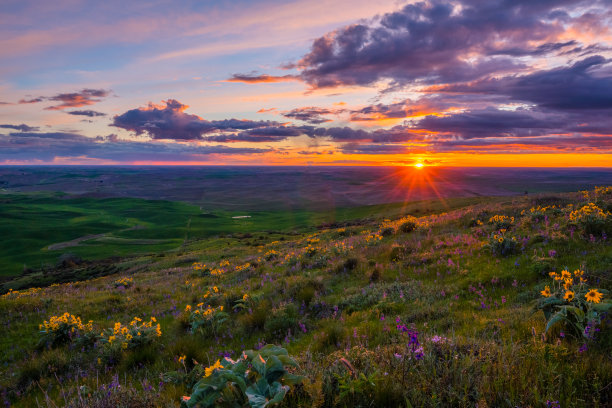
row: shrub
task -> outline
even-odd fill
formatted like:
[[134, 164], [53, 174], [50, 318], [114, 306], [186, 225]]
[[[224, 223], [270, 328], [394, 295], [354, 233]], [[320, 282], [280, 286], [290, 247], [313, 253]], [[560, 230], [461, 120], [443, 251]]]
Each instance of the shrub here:
[[509, 238], [505, 236], [501, 233], [492, 233], [489, 238], [488, 248], [490, 249], [493, 254], [501, 256], [508, 256], [514, 254], [518, 252], [518, 243], [515, 237]]
[[552, 285], [552, 291], [548, 285], [541, 292], [542, 298], [538, 301], [536, 308], [543, 311], [547, 323], [545, 328], [546, 334], [556, 326], [560, 326], [570, 334], [578, 338], [593, 336], [586, 327], [597, 325], [601, 322], [602, 318], [612, 307], [612, 302], [608, 299], [602, 302], [602, 298], [609, 292], [601, 289], [589, 288], [586, 284], [587, 280], [583, 277], [584, 272], [578, 269], [572, 274], [567, 270], [563, 270], [560, 275], [551, 271]]
[[182, 406], [187, 408], [200, 407], [253, 407], [262, 408], [279, 404], [284, 398], [291, 386], [301, 382], [303, 377], [291, 374], [287, 371], [287, 367], [297, 367], [297, 363], [290, 357], [285, 349], [274, 345], [267, 345], [257, 351], [251, 350], [244, 351], [239, 359], [235, 361], [226, 357], [222, 360], [218, 360], [215, 364], [205, 369], [205, 377], [196, 383], [190, 396], [183, 397]]
[[51, 316], [48, 321], [46, 320], [41, 324], [39, 326], [41, 337], [38, 344], [38, 348], [45, 347], [56, 347], [70, 342], [85, 333], [92, 332], [92, 321], [89, 321], [86, 326], [81, 322], [81, 318], [67, 312], [62, 315], [55, 316]]
[[122, 350], [135, 349], [145, 345], [151, 344], [154, 340], [162, 335], [161, 327], [154, 316], [147, 322], [146, 322], [136, 316], [127, 326], [117, 321], [112, 329], [108, 329], [101, 333], [100, 340], [105, 351], [110, 355], [116, 355], [118, 351]]
[[514, 217], [510, 217], [505, 215], [494, 215], [489, 219], [489, 223], [493, 224], [495, 230], [508, 230], [513, 225], [514, 221]]
[[579, 209], [572, 211], [569, 217], [571, 222], [578, 224], [582, 229], [586, 236], [592, 235], [599, 236], [611, 231], [612, 224], [611, 220], [612, 216], [609, 212], [604, 212], [603, 210], [593, 203], [586, 204]]
[[417, 228], [417, 224], [415, 221], [409, 220], [404, 222], [400, 225], [400, 231], [404, 233], [409, 233], [413, 231]]
[[224, 305], [212, 307], [203, 303], [199, 303], [194, 310], [190, 305], [186, 305], [185, 312], [189, 313], [189, 320], [191, 331], [194, 332], [198, 331], [204, 334], [211, 334], [216, 336], [229, 317], [229, 316], [224, 310]]
[[123, 277], [114, 281], [114, 288], [123, 287], [127, 289], [133, 285], [133, 278], [131, 278]]

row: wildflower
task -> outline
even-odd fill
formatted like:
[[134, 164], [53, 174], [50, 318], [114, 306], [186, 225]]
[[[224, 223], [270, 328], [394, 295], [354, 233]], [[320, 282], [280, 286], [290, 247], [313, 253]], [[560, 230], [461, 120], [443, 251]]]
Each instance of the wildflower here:
[[568, 270], [563, 270], [561, 273], [561, 275], [562, 279], [566, 280], [567, 279], [571, 279], [572, 275], [571, 274]]
[[601, 300], [603, 296], [604, 295], [596, 290], [598, 289], [590, 289], [585, 296], [585, 297], [588, 302], [599, 303], [600, 303]]
[[555, 278], [557, 276], [556, 272], [552, 271], [554, 272], [550, 272], [549, 275], [551, 278]]
[[572, 280], [566, 280], [564, 284], [564, 288], [565, 290], [569, 290], [572, 286]]
[[546, 297], [550, 297], [551, 295], [551, 294], [549, 286], [545, 286], [545, 288], [542, 292], [541, 290], [541, 295]]
[[584, 271], [578, 269], [574, 271], [574, 276], [579, 277], [583, 276], [584, 272]]
[[570, 302], [574, 300], [575, 295], [573, 291], [568, 290], [565, 292], [564, 299], [569, 302]]
[[186, 357], [186, 355], [181, 355], [183, 356], [180, 356], [178, 360], [180, 362], [178, 363], [184, 364]]
[[190, 306], [192, 305], [187, 305], [185, 308], [185, 312], [191, 312], [192, 307]]
[[[218, 361], [217, 359], [216, 363], [211, 366], [206, 368], [205, 371], [205, 377], [207, 377], [211, 375], [214, 371], [215, 370], [219, 368], [222, 368], [222, 366], [219, 359]], [[260, 357], [261, 359], [261, 356]], [[264, 362], [265, 364], [265, 361]]]

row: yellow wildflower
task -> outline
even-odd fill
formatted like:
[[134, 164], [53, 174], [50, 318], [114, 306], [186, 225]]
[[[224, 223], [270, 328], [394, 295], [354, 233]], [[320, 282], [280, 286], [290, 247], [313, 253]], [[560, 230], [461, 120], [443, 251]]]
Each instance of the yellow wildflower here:
[[588, 302], [599, 303], [600, 303], [601, 300], [603, 296], [603, 294], [597, 291], [599, 290], [595, 289], [591, 289], [585, 296], [585, 297]]

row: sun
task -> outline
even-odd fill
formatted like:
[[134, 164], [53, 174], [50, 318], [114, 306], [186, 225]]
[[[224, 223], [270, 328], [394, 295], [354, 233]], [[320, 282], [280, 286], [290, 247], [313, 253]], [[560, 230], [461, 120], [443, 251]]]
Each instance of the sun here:
[[420, 169], [424, 167], [425, 166], [424, 163], [420, 162], [418, 162], [414, 164], [414, 167], [418, 169]]

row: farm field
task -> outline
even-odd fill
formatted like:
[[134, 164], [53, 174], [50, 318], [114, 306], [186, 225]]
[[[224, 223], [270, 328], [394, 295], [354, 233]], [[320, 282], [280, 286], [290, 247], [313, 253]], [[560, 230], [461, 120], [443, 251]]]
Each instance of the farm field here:
[[[0, 303], [2, 316], [0, 394], [6, 403], [16, 406], [133, 407], [258, 406], [346, 407], [387, 406], [423, 407], [462, 406], [604, 407], [612, 404], [612, 334], [607, 313], [610, 304], [612, 252], [608, 237], [612, 234], [612, 188], [601, 187], [591, 191], [492, 198], [475, 198], [356, 208], [336, 212], [333, 217], [306, 213], [300, 218], [231, 218], [239, 214], [221, 212], [210, 227], [196, 222], [199, 207], [169, 202], [102, 200], [86, 204], [105, 217], [88, 221], [101, 229], [82, 231], [83, 235], [113, 233], [93, 239], [110, 248], [128, 248], [112, 262], [80, 244], [68, 248], [91, 262], [119, 268], [92, 279], [14, 290], [5, 287]], [[45, 211], [87, 217], [75, 200], [47, 197]], [[177, 218], [148, 217], [143, 213], [126, 214], [126, 203], [132, 208], [172, 208]], [[13, 207], [23, 200], [34, 206], [35, 196], [8, 195]], [[246, 222], [221, 235], [222, 221]], [[61, 270], [68, 275], [83, 265], [67, 263]], [[138, 255], [126, 256], [136, 246], [149, 248]], [[174, 224], [176, 231], [162, 235], [161, 231]], [[49, 283], [60, 276], [48, 271]], [[57, 216], [55, 228], [67, 223]], [[193, 219], [186, 239], [187, 217]], [[137, 240], [138, 244], [126, 245], [124, 240]], [[65, 235], [65, 243], [79, 237]]]

